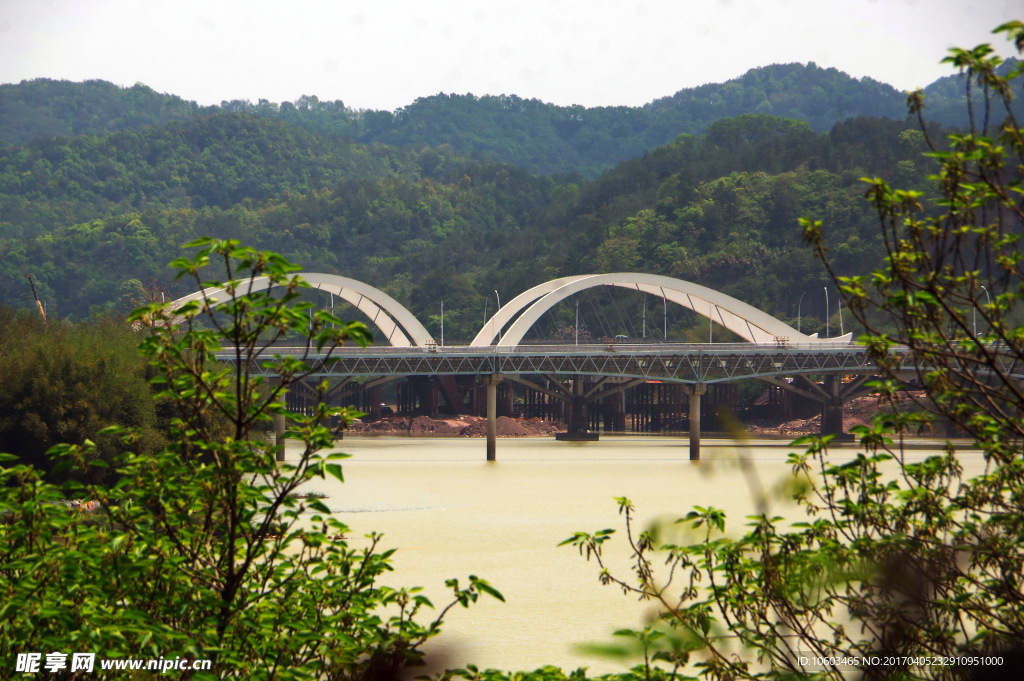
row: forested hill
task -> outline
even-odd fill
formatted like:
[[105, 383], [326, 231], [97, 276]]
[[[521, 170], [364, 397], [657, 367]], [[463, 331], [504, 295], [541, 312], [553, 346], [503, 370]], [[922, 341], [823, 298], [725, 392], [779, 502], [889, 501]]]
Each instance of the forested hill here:
[[416, 159], [433, 171], [442, 171], [446, 158], [435, 151], [397, 150], [377, 145], [360, 145], [336, 136], [323, 136], [281, 123], [244, 114], [217, 114], [145, 129], [75, 137], [38, 138], [24, 145], [0, 147], [0, 223], [35, 230], [51, 230], [58, 226], [131, 210], [178, 208], [201, 208], [206, 205], [229, 206], [245, 200], [263, 200], [295, 193], [306, 193], [347, 180], [405, 174], [418, 177], [421, 168]]
[[[442, 149], [425, 149], [407, 157], [392, 149], [354, 147], [337, 158], [353, 158], [382, 173], [346, 174], [328, 157], [316, 157], [310, 149], [260, 151], [255, 137], [292, 131], [297, 140], [320, 139], [273, 122], [240, 115], [222, 115], [187, 123], [91, 138], [30, 143], [8, 153], [11, 182], [0, 196], [0, 302], [23, 304], [27, 289], [23, 274], [32, 273], [52, 315], [82, 315], [109, 308], [127, 309], [151, 276], [171, 294], [188, 292], [186, 283], [171, 281], [165, 264], [180, 254], [180, 245], [201, 235], [240, 238], [252, 246], [277, 250], [309, 270], [342, 273], [386, 289], [436, 332], [441, 299], [445, 301], [447, 338], [470, 338], [480, 321], [484, 302], [495, 288], [510, 296], [551, 278], [581, 273], [637, 270], [674, 276], [709, 285], [787, 319], [795, 318], [795, 302], [805, 291], [819, 291], [830, 280], [801, 244], [797, 216], [825, 219], [829, 245], [844, 272], [864, 272], [879, 261], [878, 231], [859, 177], [880, 174], [903, 187], [924, 188], [923, 135], [902, 121], [861, 117], [838, 124], [827, 133], [815, 133], [807, 123], [759, 114], [715, 122], [703, 136], [681, 135], [676, 141], [621, 164], [591, 183], [580, 176], [538, 177], [512, 165], [472, 161]], [[81, 193], [53, 190], [74, 173], [99, 173], [106, 154], [117, 160], [116, 191], [133, 191], [116, 201], [106, 195], [109, 179], [80, 185]], [[264, 198], [237, 191], [259, 185], [240, 181], [262, 165], [277, 165]], [[823, 320], [825, 307], [808, 297], [803, 306], [805, 331]], [[184, 143], [188, 135], [218, 142], [202, 148]], [[285, 160], [308, 158], [310, 172]], [[178, 193], [161, 198], [160, 181]], [[203, 172], [214, 162], [224, 163], [218, 172]], [[683, 319], [675, 333], [688, 333]], [[192, 179], [174, 186], [174, 176]], [[223, 196], [220, 202], [196, 199]]]
[[203, 107], [174, 95], [161, 94], [140, 83], [126, 89], [102, 80], [78, 82], [40, 78], [17, 83], [0, 85], [0, 144], [20, 144], [38, 137], [71, 136], [87, 135], [163, 124], [217, 111], [217, 107]]
[[[397, 147], [450, 145], [455, 152], [516, 165], [537, 174], [579, 172], [592, 179], [609, 167], [671, 141], [680, 133], [702, 134], [713, 121], [749, 113], [765, 113], [807, 122], [813, 130], [821, 132], [842, 120], [861, 115], [902, 119], [906, 114], [905, 94], [886, 84], [864, 78], [857, 80], [833, 68], [824, 69], [812, 63], [760, 67], [728, 82], [685, 89], [641, 107], [605, 107], [559, 106], [513, 96], [484, 96], [441, 94], [422, 98], [396, 111], [353, 111], [340, 101], [322, 102], [314, 95], [279, 104], [264, 100], [223, 102], [220, 107], [203, 107], [170, 95], [160, 95], [141, 83], [125, 90], [99, 80], [75, 83], [42, 79], [0, 86], [0, 143], [19, 143], [41, 136], [93, 134], [160, 124], [215, 112], [242, 112], [296, 126], [321, 135], [349, 137], [363, 143], [383, 143]], [[964, 126], [963, 79], [955, 76], [938, 80], [926, 88], [926, 101], [934, 103], [927, 113], [947, 126]]]
[[767, 113], [808, 122], [814, 130], [825, 131], [836, 122], [859, 114], [904, 118], [904, 96], [892, 87], [868, 79], [856, 80], [834, 69], [819, 69], [813, 63], [770, 66], [752, 70], [736, 80], [684, 90], [641, 107], [563, 107], [511, 96], [438, 95], [421, 99], [391, 115], [379, 111], [363, 117], [359, 138], [379, 140], [392, 145], [446, 143], [460, 151], [472, 151], [543, 174], [575, 171], [590, 177], [623, 160], [641, 155], [647, 150], [672, 141], [679, 133], [700, 134], [715, 120], [750, 113]]

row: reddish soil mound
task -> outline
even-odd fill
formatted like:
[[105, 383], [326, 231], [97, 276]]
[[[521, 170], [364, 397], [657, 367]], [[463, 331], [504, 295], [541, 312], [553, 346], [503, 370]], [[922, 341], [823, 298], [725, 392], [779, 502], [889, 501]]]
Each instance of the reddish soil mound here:
[[[883, 411], [891, 411], [890, 407], [884, 403], [880, 404], [877, 396], [865, 396], [850, 401], [843, 405], [843, 429], [847, 434], [853, 426], [870, 424], [875, 415]], [[820, 433], [821, 414], [808, 419], [783, 422], [776, 425], [759, 422], [747, 429], [752, 432], [769, 433], [775, 433], [794, 436]], [[924, 394], [920, 392], [912, 392], [910, 396], [923, 399]], [[908, 409], [914, 409], [912, 401], [907, 397], [905, 403]]]
[[[559, 431], [564, 431], [568, 428], [563, 424], [530, 419], [526, 420], [520, 420], [507, 417], [497, 417], [496, 422], [497, 437], [533, 437], [549, 435]], [[480, 419], [467, 427], [460, 435], [470, 437], [486, 437], [486, 419]]]
[[[348, 430], [353, 433], [406, 434], [433, 434], [472, 437], [486, 437], [486, 419], [481, 417], [461, 415], [444, 418], [433, 418], [424, 416], [408, 417], [385, 417], [370, 423], [356, 422]], [[503, 416], [496, 419], [497, 437], [534, 437], [550, 435], [556, 432], [568, 430], [564, 424], [536, 419], [515, 419]]]
[[370, 423], [356, 422], [348, 430], [354, 433], [366, 432], [373, 433], [402, 433], [423, 434], [428, 433], [457, 435], [470, 424], [470, 419], [475, 420], [476, 417], [454, 417], [450, 419], [434, 419], [426, 416], [408, 417], [399, 417], [389, 416]]

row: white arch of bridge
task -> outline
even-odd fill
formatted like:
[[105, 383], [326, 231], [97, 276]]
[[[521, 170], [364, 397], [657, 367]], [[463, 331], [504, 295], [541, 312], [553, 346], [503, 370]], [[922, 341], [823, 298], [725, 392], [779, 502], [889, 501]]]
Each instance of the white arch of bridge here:
[[[417, 319], [405, 307], [383, 292], [367, 284], [343, 276], [315, 273], [298, 273], [300, 277], [310, 284], [313, 289], [325, 291], [352, 304], [364, 313], [389, 341], [393, 347], [425, 346], [433, 343], [432, 337]], [[217, 297], [225, 292], [222, 288], [201, 290], [172, 302], [172, 310], [192, 301], [207, 299], [213, 303], [220, 302]], [[270, 280], [264, 276], [253, 280], [252, 291], [266, 290], [270, 285]]]
[[[489, 346], [498, 338], [497, 347], [515, 347], [520, 343], [527, 332], [545, 312], [565, 298], [586, 289], [598, 286], [613, 286], [637, 290], [676, 303], [720, 324], [746, 340], [755, 343], [771, 343], [783, 338], [793, 343], [804, 343], [821, 341], [838, 342], [850, 342], [852, 334], [826, 339], [818, 339], [817, 334], [805, 335], [774, 317], [730, 296], [694, 283], [663, 276], [638, 273], [614, 273], [601, 275], [580, 275], [549, 281], [519, 295], [500, 309], [484, 326], [470, 345], [475, 347]], [[519, 312], [523, 312], [502, 336], [501, 331]]]

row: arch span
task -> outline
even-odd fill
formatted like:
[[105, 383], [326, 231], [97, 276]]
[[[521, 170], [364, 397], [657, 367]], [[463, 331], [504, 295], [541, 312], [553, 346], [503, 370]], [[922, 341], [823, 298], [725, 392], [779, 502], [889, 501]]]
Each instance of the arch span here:
[[485, 324], [470, 344], [470, 347], [489, 346], [500, 333], [502, 328], [511, 321], [514, 316], [532, 302], [568, 283], [584, 278], [590, 275], [577, 275], [549, 281], [534, 287], [525, 292], [520, 294], [499, 309]]
[[[395, 347], [424, 346], [433, 343], [433, 339], [423, 326], [405, 307], [383, 292], [365, 283], [337, 275], [314, 273], [298, 273], [313, 289], [325, 291], [354, 305], [366, 315], [388, 340]], [[172, 310], [192, 301], [206, 298], [216, 300], [217, 295], [223, 293], [223, 288], [202, 290], [172, 302]], [[271, 282], [264, 276], [252, 281], [252, 291], [265, 290]]]
[[[637, 290], [674, 302], [722, 325], [746, 340], [755, 343], [774, 343], [777, 339], [786, 338], [793, 343], [821, 342], [817, 335], [807, 336], [772, 316], [734, 298], [700, 285], [664, 276], [636, 273], [614, 273], [602, 275], [580, 275], [551, 281], [533, 288], [512, 300], [492, 317], [473, 341], [472, 346], [489, 346], [501, 331], [502, 327], [522, 311], [519, 317], [498, 340], [498, 347], [514, 347], [520, 343], [527, 332], [546, 311], [565, 298], [580, 291], [597, 286], [614, 286]], [[852, 337], [852, 333], [827, 341], [848, 342]]]

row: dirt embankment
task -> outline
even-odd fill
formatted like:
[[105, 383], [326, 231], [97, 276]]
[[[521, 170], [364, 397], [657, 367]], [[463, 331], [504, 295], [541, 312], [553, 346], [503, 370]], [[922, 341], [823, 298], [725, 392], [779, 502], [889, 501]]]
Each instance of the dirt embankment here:
[[[425, 416], [407, 417], [387, 416], [372, 422], [356, 422], [347, 431], [353, 434], [436, 435], [470, 437], [486, 437], [486, 418], [464, 415], [434, 418]], [[532, 418], [518, 419], [501, 416], [496, 419], [497, 437], [543, 437], [566, 431], [568, 427], [563, 423]], [[800, 435], [820, 433], [821, 414], [809, 418], [788, 421], [761, 419], [743, 424], [748, 432], [796, 437]], [[853, 426], [869, 424], [877, 412], [890, 410], [888, 405], [880, 405], [876, 396], [865, 396], [843, 404], [843, 430], [848, 433]], [[911, 393], [912, 396], [923, 399], [923, 393]]]
[[[851, 428], [858, 425], [865, 425], [870, 424], [874, 416], [880, 412], [890, 412], [891, 408], [886, 404], [880, 404], [877, 396], [866, 396], [849, 401], [843, 405], [843, 432], [849, 433]], [[767, 433], [791, 436], [806, 435], [816, 435], [820, 433], [821, 421], [821, 414], [809, 418], [773, 423], [761, 420], [747, 426], [747, 431], [755, 433]], [[924, 399], [924, 392], [914, 392], [906, 396], [902, 396], [908, 409], [913, 409], [912, 401], [908, 398]]]
[[[372, 422], [355, 422], [347, 431], [354, 434], [430, 434], [469, 437], [486, 437], [486, 419], [481, 417], [461, 415], [444, 418], [433, 418], [425, 416], [407, 417], [388, 416]], [[501, 416], [496, 419], [497, 437], [533, 437], [546, 436], [567, 430], [567, 425], [554, 421], [543, 421], [539, 419], [517, 419]]]

